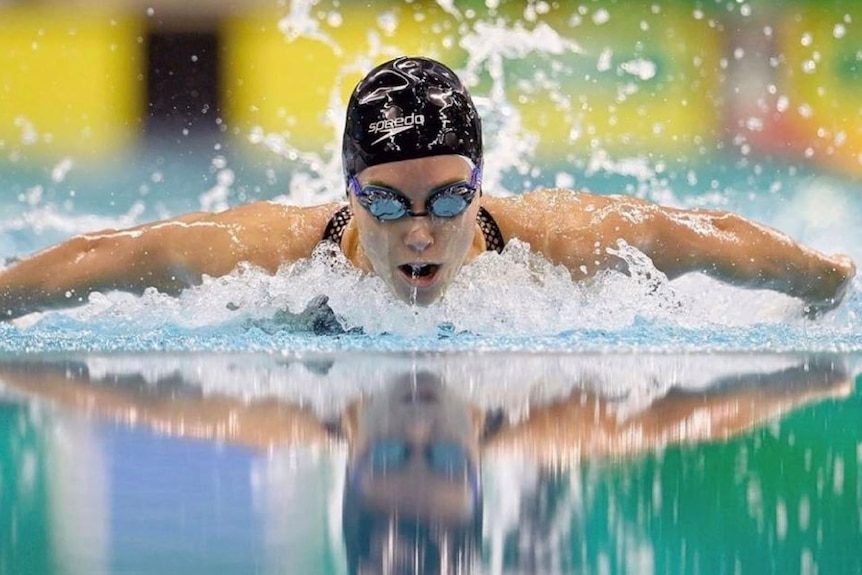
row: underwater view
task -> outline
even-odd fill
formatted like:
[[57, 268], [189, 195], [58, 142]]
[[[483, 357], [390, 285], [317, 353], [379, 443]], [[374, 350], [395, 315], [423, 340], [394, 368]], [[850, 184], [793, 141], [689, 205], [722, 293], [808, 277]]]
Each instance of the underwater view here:
[[[384, 282], [325, 245], [272, 273], [249, 263], [171, 295], [160, 291], [67, 293], [69, 305], [0, 321], [0, 575], [126, 573], [715, 573], [862, 574], [862, 279], [852, 279], [841, 304], [812, 318], [803, 301], [775, 291], [734, 286], [695, 272], [670, 280], [647, 255], [622, 241], [609, 251], [626, 265], [581, 281], [515, 239], [466, 263], [439, 301], [425, 307], [404, 302]], [[517, 2], [262, 0], [192, 15], [178, 2], [161, 0], [142, 10], [118, 1], [69, 9], [55, 2], [0, 7], [0, 62], [10, 76], [0, 91], [0, 272], [78, 234], [129, 228], [194, 212], [221, 212], [258, 201], [301, 207], [346, 200], [341, 143], [349, 92], [369, 69], [401, 54], [429, 56], [450, 65], [471, 91], [484, 128], [483, 194], [496, 198], [518, 197], [542, 187], [628, 196], [674, 208], [727, 210], [772, 228], [812, 249], [862, 262], [862, 33], [862, 8], [851, 1]]]

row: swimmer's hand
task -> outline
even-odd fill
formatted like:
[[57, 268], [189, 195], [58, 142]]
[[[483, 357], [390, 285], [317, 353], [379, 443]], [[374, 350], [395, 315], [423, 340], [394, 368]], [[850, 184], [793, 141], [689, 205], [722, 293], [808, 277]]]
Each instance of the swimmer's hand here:
[[334, 335], [346, 333], [335, 313], [328, 304], [329, 298], [324, 295], [318, 295], [311, 300], [302, 312], [296, 313], [291, 312], [287, 309], [280, 310], [270, 319], [261, 319], [252, 320], [249, 324], [271, 335], [280, 331], [303, 332], [309, 332], [319, 335]]
[[802, 311], [807, 319], [816, 319], [840, 305], [847, 293], [856, 272], [856, 267], [853, 261], [846, 255], [840, 254], [831, 257], [834, 263], [834, 270], [838, 284], [836, 288], [828, 295], [819, 297], [810, 297], [805, 299], [805, 305]]

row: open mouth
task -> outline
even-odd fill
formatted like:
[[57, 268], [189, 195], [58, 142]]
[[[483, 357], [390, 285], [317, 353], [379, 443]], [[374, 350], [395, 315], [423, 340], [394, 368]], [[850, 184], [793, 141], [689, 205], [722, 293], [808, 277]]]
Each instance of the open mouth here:
[[416, 286], [427, 285], [433, 282], [436, 276], [440, 266], [436, 264], [404, 264], [399, 266], [399, 270], [408, 282]]

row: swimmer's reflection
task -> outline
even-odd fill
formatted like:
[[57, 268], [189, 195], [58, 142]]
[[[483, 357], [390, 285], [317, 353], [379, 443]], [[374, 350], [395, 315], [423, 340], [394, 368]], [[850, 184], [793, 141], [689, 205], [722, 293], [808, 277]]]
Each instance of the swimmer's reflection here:
[[85, 363], [0, 361], [0, 382], [34, 397], [182, 435], [212, 438], [258, 447], [286, 444], [330, 443], [335, 439], [347, 442], [348, 454], [342, 513], [342, 525], [350, 573], [472, 573], [481, 563], [483, 504], [481, 461], [488, 451], [514, 452], [547, 467], [574, 463], [584, 458], [622, 455], [662, 448], [670, 443], [723, 440], [804, 404], [849, 393], [853, 382], [843, 365], [832, 358], [809, 357], [790, 367], [770, 372], [742, 373], [719, 378], [694, 392], [675, 388], [638, 410], [621, 409], [619, 398], [603, 396], [595, 371], [573, 383], [570, 392], [556, 400], [530, 407], [529, 415], [517, 421], [496, 410], [483, 410], [468, 400], [455, 381], [446, 381], [434, 369], [407, 369], [391, 375], [383, 389], [354, 400], [335, 420], [326, 421], [309, 409], [283, 399], [245, 401], [233, 397], [208, 395], [179, 377], [162, 379], [154, 384], [134, 376], [91, 378]]
[[403, 376], [382, 392], [352, 405], [338, 427], [347, 438], [350, 450], [345, 485], [342, 523], [350, 573], [468, 573], [477, 565], [481, 547], [482, 523], [482, 490], [480, 459], [483, 435], [477, 428], [477, 411], [432, 373], [424, 371]]

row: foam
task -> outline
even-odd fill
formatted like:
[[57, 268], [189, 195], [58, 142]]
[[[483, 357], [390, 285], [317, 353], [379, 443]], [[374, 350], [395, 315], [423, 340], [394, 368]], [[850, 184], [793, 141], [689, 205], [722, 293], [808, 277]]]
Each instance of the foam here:
[[[0, 330], [20, 330], [15, 337], [4, 338], [0, 350], [49, 349], [278, 350], [290, 345], [297, 349], [572, 349], [592, 351], [625, 350], [792, 350], [855, 351], [862, 349], [857, 327], [862, 306], [858, 279], [841, 307], [815, 322], [802, 319], [802, 303], [775, 292], [739, 289], [696, 274], [669, 281], [640, 251], [621, 243], [613, 252], [628, 263], [629, 275], [606, 270], [587, 282], [575, 282], [565, 268], [554, 266], [519, 242], [511, 242], [502, 254], [486, 253], [465, 267], [440, 302], [427, 307], [413, 307], [395, 299], [381, 279], [353, 268], [339, 252], [323, 247], [311, 258], [285, 266], [274, 276], [252, 266], [242, 266], [228, 277], [205, 278], [202, 284], [173, 297], [149, 289], [141, 296], [116, 292], [93, 294], [84, 306], [25, 317]], [[310, 322], [296, 316], [323, 294], [346, 334], [314, 334]]]

